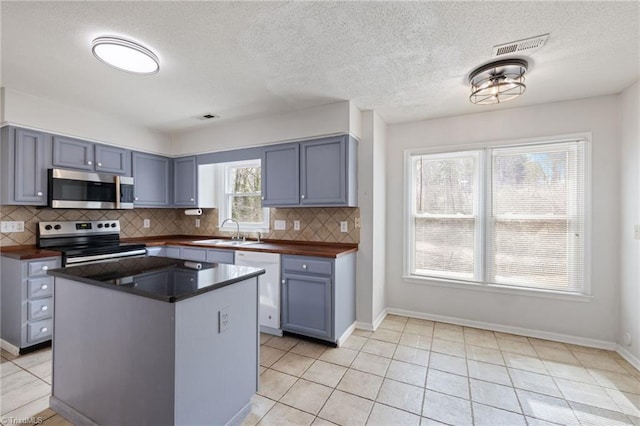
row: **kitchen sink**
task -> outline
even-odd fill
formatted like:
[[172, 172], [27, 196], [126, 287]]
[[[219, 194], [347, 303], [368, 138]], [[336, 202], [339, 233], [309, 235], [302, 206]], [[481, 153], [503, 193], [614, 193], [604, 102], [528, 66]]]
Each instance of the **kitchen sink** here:
[[190, 243], [196, 244], [207, 245], [230, 246], [242, 246], [254, 244], [258, 244], [258, 241], [246, 241], [238, 240], [216, 239], [210, 239], [206, 240], [195, 240]]

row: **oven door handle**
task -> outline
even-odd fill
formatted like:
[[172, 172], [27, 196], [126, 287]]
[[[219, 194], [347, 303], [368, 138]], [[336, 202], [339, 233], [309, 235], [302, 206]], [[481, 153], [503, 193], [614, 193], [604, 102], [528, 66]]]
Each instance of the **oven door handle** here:
[[112, 260], [117, 260], [121, 258], [128, 257], [139, 257], [146, 256], [147, 252], [146, 249], [141, 249], [137, 250], [133, 250], [128, 252], [104, 254], [98, 255], [82, 256], [67, 258], [65, 264], [70, 265], [82, 263], [85, 264], [90, 262], [92, 263], [105, 261]]

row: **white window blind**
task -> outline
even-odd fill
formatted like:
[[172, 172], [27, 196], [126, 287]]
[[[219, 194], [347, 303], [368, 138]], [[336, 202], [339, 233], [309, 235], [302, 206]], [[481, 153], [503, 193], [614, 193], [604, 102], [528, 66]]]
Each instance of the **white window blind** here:
[[452, 153], [411, 155], [411, 164], [410, 271], [412, 275], [449, 278], [474, 282], [579, 293], [584, 291], [585, 220], [584, 216], [585, 182], [584, 142], [578, 140], [532, 145], [494, 148]]

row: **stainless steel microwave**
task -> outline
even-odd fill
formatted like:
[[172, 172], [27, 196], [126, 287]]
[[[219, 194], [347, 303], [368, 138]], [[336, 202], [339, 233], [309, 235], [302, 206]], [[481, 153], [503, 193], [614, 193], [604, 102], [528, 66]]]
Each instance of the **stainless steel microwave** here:
[[110, 209], [134, 209], [134, 181], [132, 177], [60, 169], [48, 169], [48, 206], [52, 208]]

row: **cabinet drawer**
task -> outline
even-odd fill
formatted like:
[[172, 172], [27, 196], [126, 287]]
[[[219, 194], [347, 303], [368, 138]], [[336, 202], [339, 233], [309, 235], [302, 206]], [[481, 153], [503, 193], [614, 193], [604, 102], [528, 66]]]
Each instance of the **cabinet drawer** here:
[[177, 259], [180, 259], [180, 247], [166, 247], [166, 257]]
[[231, 250], [212, 250], [210, 248], [207, 252], [206, 261], [211, 263], [234, 264], [235, 262], [235, 252]]
[[34, 261], [28, 263], [28, 276], [46, 275], [47, 270], [54, 269], [58, 266], [58, 262], [57, 258], [52, 260]]
[[166, 255], [166, 248], [161, 246], [158, 246], [154, 247], [148, 247], [146, 248], [147, 252], [147, 256], [159, 256], [161, 257]]
[[283, 270], [287, 272], [291, 272], [306, 273], [322, 275], [332, 275], [332, 261], [305, 257], [303, 256], [283, 256], [282, 259]]
[[47, 319], [40, 321], [35, 322], [27, 324], [27, 341], [31, 342], [43, 340], [51, 337], [52, 333], [52, 319]]
[[28, 301], [28, 320], [37, 320], [51, 317], [53, 309], [53, 298], [47, 298], [43, 299], [32, 300]]
[[53, 294], [53, 277], [42, 277], [28, 280], [27, 285], [27, 298], [34, 298], [50, 296]]
[[206, 261], [207, 256], [206, 249], [191, 248], [183, 247], [181, 250], [181, 258], [187, 260], [202, 261]]

